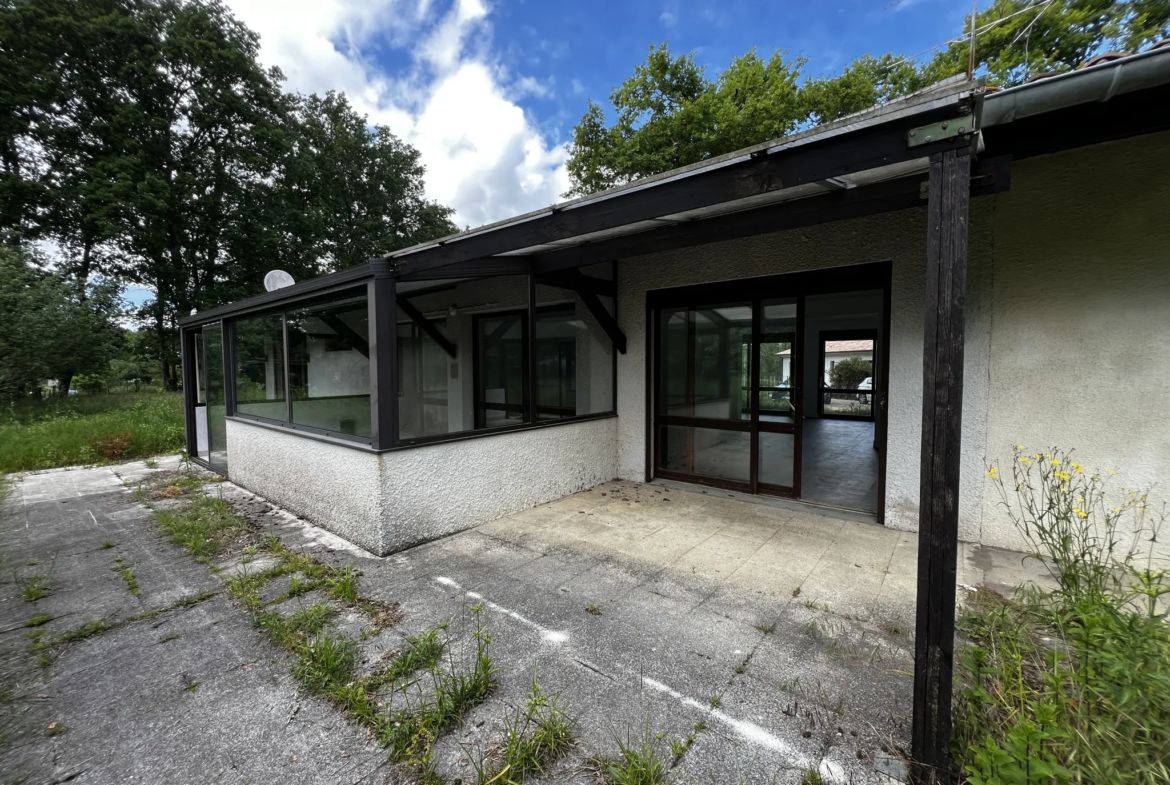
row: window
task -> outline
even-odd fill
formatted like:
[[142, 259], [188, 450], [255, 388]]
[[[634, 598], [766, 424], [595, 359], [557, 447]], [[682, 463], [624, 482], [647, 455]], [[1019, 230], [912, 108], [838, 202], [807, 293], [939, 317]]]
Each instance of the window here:
[[279, 314], [240, 319], [235, 324], [235, 375], [236, 409], [238, 413], [282, 421], [287, 419], [283, 326], [283, 317]]
[[599, 270], [589, 268], [565, 276], [560, 280], [544, 278], [536, 286], [536, 357], [537, 419], [546, 420], [614, 411], [614, 352], [612, 343], [601, 325], [600, 319], [614, 319], [612, 280], [604, 277], [611, 265], [598, 265]]
[[370, 354], [367, 297], [344, 298], [280, 313], [240, 319], [234, 322], [236, 413], [362, 439], [371, 438]]
[[477, 349], [475, 357], [477, 379], [475, 428], [491, 428], [525, 422], [528, 398], [527, 327], [527, 313], [490, 314], [476, 317], [475, 324]]
[[312, 307], [289, 311], [287, 315], [289, 371], [289, 387], [291, 394], [291, 423], [368, 438], [371, 434], [369, 334], [367, 301], [365, 297], [356, 297]]
[[[400, 322], [397, 326], [398, 356], [399, 429], [401, 438], [407, 439], [448, 433], [452, 429], [449, 381], [449, 355], [428, 331], [414, 322]], [[448, 337], [445, 319], [429, 319], [426, 323], [444, 339]], [[455, 431], [463, 429], [456, 423]]]

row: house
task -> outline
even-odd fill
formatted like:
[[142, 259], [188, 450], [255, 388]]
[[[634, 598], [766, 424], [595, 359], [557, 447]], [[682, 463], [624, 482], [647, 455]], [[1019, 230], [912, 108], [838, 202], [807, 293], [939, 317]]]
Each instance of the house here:
[[[1170, 46], [995, 92], [961, 79], [800, 134], [394, 254], [182, 320], [190, 452], [195, 458], [378, 554], [390, 552], [618, 477], [642, 482], [662, 477], [803, 501], [822, 436], [813, 386], [837, 356], [868, 356], [874, 360], [872, 442], [872, 502], [817, 497], [819, 503], [866, 510], [882, 525], [913, 531], [918, 526], [924, 327], [940, 306], [927, 287], [931, 201], [967, 188], [941, 238], [966, 255], [962, 359], [962, 443], [957, 526], [963, 539], [1005, 546], [1018, 544], [985, 484], [985, 461], [1008, 458], [1015, 443], [1074, 445], [1087, 457], [1131, 469], [1133, 482], [1155, 481], [1170, 467], [1161, 414], [1167, 407], [1168, 261]], [[798, 359], [776, 378], [760, 371], [759, 356], [793, 354]], [[939, 179], [929, 166], [941, 153], [957, 160]], [[1068, 367], [1088, 369], [1069, 385]]]
[[[386, 554], [617, 478], [645, 482], [665, 479], [863, 512], [877, 524], [920, 533], [917, 701], [915, 753], [928, 762], [946, 746], [946, 732], [930, 731], [929, 706], [949, 705], [956, 538], [1009, 547], [1021, 544], [984, 471], [988, 461], [1009, 462], [1016, 444], [1074, 446], [1087, 461], [1123, 468], [1133, 487], [1170, 477], [1170, 356], [1163, 349], [1170, 332], [1170, 51], [1164, 46], [998, 91], [961, 78], [821, 127], [413, 248], [181, 320], [190, 454], [204, 464], [377, 554]], [[872, 340], [872, 417], [827, 417], [817, 396], [827, 340]], [[789, 378], [763, 367], [789, 351]]]

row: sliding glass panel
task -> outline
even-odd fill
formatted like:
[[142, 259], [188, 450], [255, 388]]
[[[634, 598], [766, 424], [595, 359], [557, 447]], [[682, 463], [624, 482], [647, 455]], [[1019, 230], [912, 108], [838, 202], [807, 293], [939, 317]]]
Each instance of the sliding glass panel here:
[[207, 461], [222, 471], [227, 471], [226, 398], [225, 373], [221, 322], [203, 328], [205, 386], [208, 453]]
[[[449, 366], [450, 356], [421, 326], [413, 322], [400, 322], [397, 328], [399, 375], [399, 416], [400, 438], [407, 439], [448, 433], [451, 429]], [[449, 340], [445, 319], [428, 319], [430, 327]]]
[[506, 313], [476, 316], [477, 368], [478, 382], [476, 392], [476, 428], [490, 428], [521, 423], [525, 420], [528, 386], [526, 352], [526, 328], [527, 318], [525, 313]]
[[536, 324], [537, 418], [543, 420], [614, 411], [613, 358], [612, 342], [601, 326], [600, 318], [613, 318], [612, 283], [604, 279], [569, 272], [564, 275], [565, 286], [536, 285], [537, 318]]
[[690, 387], [689, 343], [689, 309], [683, 308], [664, 308], [659, 314], [659, 327], [661, 360], [659, 372], [660, 414], [686, 417], [692, 414]]
[[792, 488], [793, 484], [795, 438], [793, 434], [764, 432], [759, 433], [759, 483]]
[[239, 413], [283, 421], [287, 420], [283, 330], [283, 321], [281, 313], [241, 319], [234, 323], [236, 372], [236, 409]]
[[750, 475], [750, 434], [745, 431], [732, 431], [671, 425], [661, 429], [661, 442], [659, 448], [659, 468], [670, 471], [693, 474], [748, 483]]
[[371, 433], [369, 333], [367, 297], [359, 296], [290, 311], [287, 315], [289, 374], [293, 423], [347, 435], [369, 438]]
[[760, 422], [794, 422], [794, 351], [796, 344], [797, 307], [795, 298], [764, 301], [761, 325], [762, 335], [760, 353]]
[[205, 460], [209, 458], [208, 436], [206, 376], [206, 364], [204, 356], [204, 341], [202, 330], [193, 334], [193, 355], [191, 360], [194, 364], [195, 388], [193, 398], [195, 433], [196, 455]]

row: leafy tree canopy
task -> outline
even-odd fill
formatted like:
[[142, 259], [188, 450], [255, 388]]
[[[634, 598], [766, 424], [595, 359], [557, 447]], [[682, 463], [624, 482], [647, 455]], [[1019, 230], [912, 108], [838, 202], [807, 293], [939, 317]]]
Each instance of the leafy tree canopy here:
[[[610, 95], [611, 113], [592, 101], [573, 131], [568, 165], [571, 187], [566, 196], [584, 195], [737, 150], [848, 115], [912, 92], [968, 70], [970, 17], [961, 31], [924, 63], [895, 54], [861, 56], [835, 77], [806, 74], [807, 58], [778, 50], [764, 58], [755, 49], [735, 59], [713, 80], [689, 53], [675, 56], [666, 43], [651, 47], [647, 59]], [[1170, 33], [1170, 0], [996, 0], [976, 15], [975, 69], [992, 84], [1013, 85], [1039, 73], [1070, 70], [1106, 47], [1133, 51]]]

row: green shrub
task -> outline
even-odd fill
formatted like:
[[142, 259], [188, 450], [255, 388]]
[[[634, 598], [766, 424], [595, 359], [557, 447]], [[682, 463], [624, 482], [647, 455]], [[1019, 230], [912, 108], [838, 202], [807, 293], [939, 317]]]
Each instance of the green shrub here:
[[994, 465], [989, 472], [1012, 519], [1033, 548], [1032, 556], [1048, 566], [1058, 586], [1053, 592], [1027, 587], [1010, 600], [981, 589], [958, 623], [969, 639], [959, 656], [952, 750], [956, 763], [972, 785], [1075, 783], [1165, 783], [1170, 781], [1170, 628], [1161, 607], [1170, 587], [1170, 568], [1153, 553], [1165, 515], [1150, 508], [1145, 492], [1114, 488], [1114, 472], [1090, 472], [1060, 449], [1026, 455], [1020, 447], [1013, 460], [1011, 491]]

